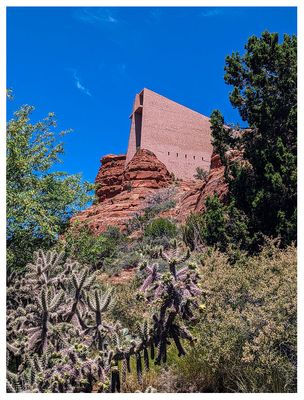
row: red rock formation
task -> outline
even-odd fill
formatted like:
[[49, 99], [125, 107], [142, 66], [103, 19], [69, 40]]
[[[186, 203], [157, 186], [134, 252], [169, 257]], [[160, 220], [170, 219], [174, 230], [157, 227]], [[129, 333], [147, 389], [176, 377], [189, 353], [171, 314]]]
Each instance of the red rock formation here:
[[136, 187], [145, 188], [157, 189], [168, 186], [168, 183], [172, 182], [172, 178], [169, 172], [164, 164], [158, 160], [156, 156], [149, 150], [142, 149], [138, 150], [134, 156], [127, 165], [124, 174], [124, 179], [125, 185], [131, 184], [133, 189]]
[[101, 158], [102, 165], [97, 175], [96, 182], [99, 186], [96, 193], [98, 197], [98, 203], [81, 212], [72, 218], [71, 222], [77, 221], [87, 223], [95, 234], [99, 234], [105, 230], [110, 225], [116, 226], [123, 230], [126, 228], [126, 222], [143, 209], [145, 200], [147, 196], [159, 189], [168, 186], [173, 182], [170, 174], [164, 164], [159, 161], [153, 153], [147, 150], [141, 149], [136, 154], [130, 162], [124, 167], [125, 159], [124, 155], [116, 156], [112, 155]]
[[224, 201], [228, 191], [228, 187], [224, 177], [224, 167], [221, 162], [219, 155], [213, 154], [211, 159], [211, 163], [209, 175], [206, 183], [202, 189], [197, 202], [195, 209], [198, 212], [203, 210], [205, 205], [205, 201], [208, 196], [212, 196], [217, 194], [222, 201]]
[[[205, 207], [205, 202], [208, 196], [218, 195], [221, 201], [226, 202], [228, 191], [228, 186], [224, 177], [224, 167], [221, 162], [219, 155], [213, 153], [211, 160], [210, 171], [206, 182], [196, 181], [185, 181], [181, 182], [178, 188], [176, 198], [175, 196], [176, 206], [172, 209], [161, 215], [174, 218], [179, 222], [183, 223], [191, 212], [202, 212]], [[228, 155], [231, 161], [235, 161], [241, 159], [241, 153], [237, 151], [231, 151]]]
[[[212, 154], [211, 165], [207, 182], [197, 181], [180, 181], [174, 182], [165, 165], [150, 151], [141, 149], [135, 155], [129, 163], [125, 165], [125, 155], [112, 155], [106, 156], [101, 159], [102, 164], [95, 181], [99, 186], [97, 190], [98, 204], [92, 206], [73, 217], [72, 221], [86, 222], [95, 234], [100, 234], [110, 225], [118, 226], [121, 230], [126, 230], [126, 223], [137, 214], [141, 212], [146, 205], [147, 198], [160, 189], [174, 186], [174, 192], [173, 199], [176, 203], [175, 207], [160, 214], [160, 216], [173, 218], [179, 222], [184, 222], [190, 213], [203, 211], [206, 198], [216, 193], [223, 202], [229, 190], [224, 178], [224, 169], [217, 154]], [[240, 153], [233, 152], [229, 155], [232, 160], [240, 158]]]
[[201, 181], [179, 181], [175, 183], [175, 191], [174, 200], [176, 203], [175, 207], [171, 209], [160, 214], [160, 216], [165, 217], [172, 218], [179, 222], [185, 222], [186, 218], [191, 212], [196, 210], [196, 207], [202, 191], [205, 184]]
[[95, 182], [97, 186], [96, 194], [98, 198], [99, 202], [101, 202], [108, 198], [114, 197], [123, 190], [123, 181], [124, 179], [123, 174], [124, 174], [126, 155], [108, 155], [101, 158], [101, 166], [96, 177]]
[[[225, 168], [222, 164], [219, 155], [213, 154], [211, 159], [211, 163], [209, 175], [206, 184], [201, 191], [195, 210], [195, 211], [199, 212], [204, 210], [205, 205], [205, 201], [208, 196], [212, 196], [217, 193], [218, 196], [221, 201], [225, 202], [227, 198], [228, 190], [228, 186], [225, 180], [224, 176], [224, 172]], [[236, 161], [241, 160], [243, 154], [239, 151], [234, 150], [227, 153], [228, 158], [232, 161]]]

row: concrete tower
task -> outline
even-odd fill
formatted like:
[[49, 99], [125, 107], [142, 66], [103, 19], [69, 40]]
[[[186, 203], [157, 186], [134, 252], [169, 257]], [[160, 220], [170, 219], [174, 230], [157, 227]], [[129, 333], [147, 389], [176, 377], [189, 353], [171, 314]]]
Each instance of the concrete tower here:
[[146, 149], [151, 151], [156, 155], [158, 159], [164, 163], [169, 171], [174, 173], [175, 176], [182, 179], [193, 179], [197, 166], [209, 171], [212, 150], [210, 125], [209, 118], [203, 115], [166, 98], [150, 90], [145, 88], [135, 97], [132, 114], [130, 116], [131, 124], [128, 148], [126, 162], [130, 161], [138, 148]]

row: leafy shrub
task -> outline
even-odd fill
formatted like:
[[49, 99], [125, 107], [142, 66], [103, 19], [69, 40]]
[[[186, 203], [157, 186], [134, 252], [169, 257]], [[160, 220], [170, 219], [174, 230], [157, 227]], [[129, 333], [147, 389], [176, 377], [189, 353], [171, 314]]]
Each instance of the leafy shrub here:
[[176, 190], [174, 186], [170, 186], [169, 188], [160, 189], [158, 190], [147, 198], [145, 203], [144, 214], [151, 218], [152, 218], [159, 214], [172, 208], [176, 205], [176, 201], [174, 199], [175, 193], [176, 195]]
[[296, 392], [296, 369], [297, 365], [296, 346], [297, 341], [296, 326], [297, 321], [296, 308], [296, 250], [293, 246], [281, 251], [271, 242], [258, 256], [248, 257], [246, 261], [231, 266], [227, 256], [217, 250], [205, 253], [202, 258], [202, 265], [199, 271], [202, 278], [198, 285], [202, 291], [200, 303], [200, 319], [193, 331], [197, 341], [194, 347], [187, 348], [187, 355], [181, 359], [176, 358], [169, 350], [169, 361], [171, 365], [168, 373], [162, 373], [160, 378], [163, 388], [157, 387], [158, 391], [197, 392]]
[[172, 187], [157, 190], [156, 192], [152, 194], [146, 199], [144, 207], [142, 211], [135, 214], [132, 219], [127, 222], [127, 231], [129, 234], [133, 232], [138, 230], [143, 231], [150, 221], [159, 214], [172, 208], [177, 204], [174, 198], [176, 191], [175, 187], [171, 186]]
[[127, 182], [125, 185], [125, 189], [129, 192], [133, 191], [132, 190], [132, 183], [131, 182]]
[[126, 224], [126, 229], [128, 234], [131, 234], [136, 231], [142, 231], [147, 224], [149, 220], [149, 219], [146, 215], [139, 212], [137, 212], [133, 214], [133, 217], [128, 220]]
[[118, 274], [124, 269], [135, 268], [137, 267], [141, 259], [140, 254], [135, 251], [129, 250], [130, 251], [121, 252], [123, 251], [118, 251], [115, 255], [115, 257], [111, 257], [105, 258], [103, 265], [103, 270], [109, 274], [109, 275], [113, 275]]
[[129, 283], [123, 285], [119, 285], [115, 287], [115, 302], [111, 310], [111, 318], [121, 321], [121, 323], [133, 332], [138, 322], [142, 323], [145, 318], [147, 318], [147, 308], [145, 303], [140, 299], [134, 295], [139, 290], [139, 284], [135, 279]]
[[113, 257], [117, 249], [118, 244], [123, 240], [123, 238], [118, 229], [114, 227], [110, 227], [102, 234], [98, 236], [94, 236], [88, 227], [83, 224], [73, 224], [66, 232], [62, 238], [57, 244], [56, 247], [60, 250], [64, 250], [66, 255], [71, 258], [79, 260], [79, 262], [90, 265], [94, 269], [99, 268], [103, 265], [103, 260], [107, 257]]
[[191, 250], [195, 250], [201, 247], [201, 246], [204, 242], [202, 231], [203, 231], [204, 223], [203, 215], [198, 213], [192, 213], [187, 217], [185, 225], [182, 228], [182, 233], [184, 242], [189, 246]]
[[177, 232], [176, 225], [169, 220], [164, 218], [158, 218], [154, 220], [145, 228], [144, 235], [148, 237], [155, 238], [159, 238], [166, 237], [171, 238], [175, 236], [176, 236]]
[[208, 172], [204, 169], [200, 167], [197, 167], [196, 170], [196, 174], [194, 176], [195, 179], [201, 180], [205, 182], [207, 181], [208, 177]]
[[248, 231], [248, 220], [245, 215], [239, 209], [235, 208], [233, 203], [225, 205], [221, 202], [216, 193], [216, 195], [207, 198], [205, 204], [205, 211], [201, 214], [192, 214], [188, 217], [185, 225], [183, 229], [183, 237], [187, 245], [188, 245], [193, 249], [197, 248], [199, 244], [203, 244], [206, 246], [214, 246], [218, 248], [222, 251], [226, 251], [229, 247], [249, 249], [250, 247], [250, 239]]

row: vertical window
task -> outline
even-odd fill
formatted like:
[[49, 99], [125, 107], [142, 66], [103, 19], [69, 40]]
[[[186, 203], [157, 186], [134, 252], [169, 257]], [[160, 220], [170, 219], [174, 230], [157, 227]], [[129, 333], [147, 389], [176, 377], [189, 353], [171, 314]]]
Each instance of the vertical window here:
[[138, 112], [136, 112], [134, 113], [135, 123], [135, 132], [136, 144], [136, 148], [140, 148], [141, 144], [141, 139], [142, 121], [142, 113]]
[[176, 153], [177, 158], [178, 157], [178, 153]]
[[187, 158], [187, 154], [185, 154], [185, 158]]
[[168, 157], [170, 154], [170, 152], [168, 152]]
[[204, 160], [203, 156], [202, 158], [202, 162]]
[[193, 159], [195, 159], [195, 156], [193, 156]]

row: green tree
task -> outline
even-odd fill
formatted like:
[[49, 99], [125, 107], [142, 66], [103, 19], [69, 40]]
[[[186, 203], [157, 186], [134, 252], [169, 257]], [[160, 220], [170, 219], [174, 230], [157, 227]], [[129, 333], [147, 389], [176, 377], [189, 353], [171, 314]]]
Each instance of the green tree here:
[[113, 263], [112, 257], [116, 254], [118, 245], [123, 241], [123, 236], [117, 227], [110, 227], [102, 234], [95, 236], [87, 225], [83, 223], [78, 223], [74, 222], [65, 232], [63, 236], [58, 241], [54, 247], [60, 251], [64, 251], [65, 255], [74, 260], [76, 260], [95, 269], [97, 269], [101, 267], [105, 258], [109, 257]]
[[14, 114], [14, 118], [7, 123], [7, 251], [8, 270], [23, 268], [30, 259], [33, 251], [42, 247], [46, 248], [50, 247], [64, 230], [71, 216], [91, 199], [89, 192], [93, 187], [86, 182], [82, 183], [80, 175], [69, 175], [63, 172], [54, 172], [54, 165], [60, 161], [60, 157], [63, 153], [63, 144], [57, 140], [66, 132], [57, 134], [53, 131], [56, 126], [55, 118], [53, 113], [49, 113], [47, 117], [40, 122], [30, 123], [30, 116], [34, 108], [26, 105], [22, 107]]
[[176, 225], [168, 219], [164, 218], [156, 218], [150, 223], [149, 223], [145, 229], [144, 234], [145, 236], [153, 238], [157, 238], [166, 237], [171, 238], [176, 236], [177, 232]]
[[223, 204], [216, 193], [215, 195], [207, 197], [205, 204], [205, 211], [201, 214], [192, 214], [188, 217], [185, 225], [183, 228], [183, 238], [187, 245], [192, 249], [201, 244], [204, 244], [208, 246], [214, 246], [222, 251], [227, 251], [230, 247], [233, 249], [246, 249], [249, 244], [249, 233], [247, 227], [248, 223], [246, 215], [240, 210], [236, 208], [233, 202], [227, 205]]
[[[238, 109], [243, 121], [248, 124], [248, 129], [241, 131], [225, 126], [223, 117], [218, 110], [214, 111], [211, 116], [211, 121], [213, 144], [225, 166], [225, 175], [229, 185], [231, 199], [237, 208], [243, 211], [249, 219], [249, 228], [251, 236], [256, 238], [256, 244], [261, 234], [272, 236], [281, 236], [283, 244], [287, 244], [296, 239], [297, 173], [296, 162], [297, 136], [297, 41], [295, 36], [285, 35], [281, 44], [277, 33], [263, 32], [260, 38], [254, 36], [250, 37], [245, 47], [245, 53], [242, 57], [238, 52], [226, 57], [225, 76], [225, 82], [233, 87], [230, 97], [232, 106]], [[243, 162], [231, 163], [227, 154], [227, 149], [237, 149], [243, 151]]]

